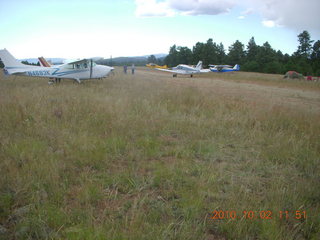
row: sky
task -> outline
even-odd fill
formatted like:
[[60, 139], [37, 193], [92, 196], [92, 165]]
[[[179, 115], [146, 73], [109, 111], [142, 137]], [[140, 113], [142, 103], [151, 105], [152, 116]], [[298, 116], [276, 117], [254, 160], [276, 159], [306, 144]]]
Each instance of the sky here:
[[274, 49], [291, 55], [298, 47], [298, 34], [305, 30], [309, 32], [312, 40], [320, 40], [320, 21], [319, 16], [320, 4], [319, 0], [190, 0], [46, 0], [0, 0], [0, 49], [6, 48], [18, 59], [43, 56], [49, 58], [59, 57], [64, 58], [74, 58], [134, 56], [138, 56], [169, 52], [170, 47], [174, 44], [191, 48], [198, 42], [205, 42], [211, 37], [216, 44], [223, 43], [226, 51], [237, 39], [246, 46], [250, 38], [254, 37], [257, 44], [262, 46], [267, 40]]

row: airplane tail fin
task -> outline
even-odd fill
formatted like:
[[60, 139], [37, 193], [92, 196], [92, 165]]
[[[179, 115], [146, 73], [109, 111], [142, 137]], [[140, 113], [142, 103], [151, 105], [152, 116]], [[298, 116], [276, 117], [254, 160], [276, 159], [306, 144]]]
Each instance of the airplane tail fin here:
[[196, 69], [201, 70], [202, 68], [202, 61], [199, 61], [197, 65], [196, 64]]
[[240, 70], [240, 66], [241, 65], [237, 64], [233, 67], [234, 70], [239, 71]]
[[0, 58], [3, 63], [5, 67], [23, 67], [27, 66], [23, 64], [12, 56], [6, 49], [2, 49], [1, 51], [0, 49]]

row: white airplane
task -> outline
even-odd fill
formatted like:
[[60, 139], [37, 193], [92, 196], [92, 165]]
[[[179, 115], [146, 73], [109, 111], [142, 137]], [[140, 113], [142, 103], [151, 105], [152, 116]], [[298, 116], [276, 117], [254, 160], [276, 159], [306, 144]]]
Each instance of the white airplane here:
[[168, 72], [172, 72], [173, 73], [173, 77], [177, 77], [177, 74], [189, 75], [190, 73], [190, 77], [193, 77], [193, 74], [203, 73], [210, 72], [210, 69], [202, 69], [202, 61], [199, 61], [195, 68], [188, 65], [182, 64], [177, 65], [179, 66], [174, 67], [171, 69], [165, 69], [157, 68], [155, 69]]
[[42, 66], [36, 66], [26, 65], [17, 60], [5, 49], [0, 50], [0, 59], [3, 63], [5, 67], [4, 70], [5, 74], [14, 75], [33, 76], [49, 78], [55, 78], [57, 82], [61, 80], [61, 78], [72, 79], [81, 84], [81, 80], [96, 78], [102, 78], [109, 75], [114, 69], [113, 67], [98, 65], [94, 63], [92, 59], [84, 59], [76, 61], [71, 62], [57, 66], [52, 66], [48, 67]]
[[237, 64], [233, 67], [229, 65], [209, 65], [210, 67], [210, 71], [215, 72], [227, 72], [238, 71], [240, 70], [240, 66]]

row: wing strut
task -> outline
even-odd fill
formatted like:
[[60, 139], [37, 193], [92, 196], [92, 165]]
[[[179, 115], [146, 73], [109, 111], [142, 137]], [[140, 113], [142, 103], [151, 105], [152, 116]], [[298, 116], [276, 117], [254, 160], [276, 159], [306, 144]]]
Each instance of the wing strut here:
[[90, 80], [92, 77], [93, 65], [93, 61], [91, 58], [90, 60]]

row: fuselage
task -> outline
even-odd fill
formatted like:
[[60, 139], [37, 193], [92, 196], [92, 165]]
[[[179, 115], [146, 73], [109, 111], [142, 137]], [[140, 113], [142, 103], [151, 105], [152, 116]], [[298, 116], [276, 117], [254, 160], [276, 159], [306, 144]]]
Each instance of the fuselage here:
[[210, 70], [213, 72], [219, 72], [223, 73], [224, 72], [228, 72], [239, 71], [240, 69], [240, 67], [237, 63], [233, 68], [231, 66], [225, 65], [211, 65], [214, 67], [210, 67]]
[[12, 75], [16, 75], [33, 76], [49, 78], [54, 78], [59, 81], [62, 78], [73, 79], [80, 83], [82, 80], [94, 78], [102, 78], [108, 75], [114, 68], [108, 66], [98, 65], [94, 63], [93, 59], [84, 59], [75, 61], [60, 65], [52, 66], [48, 64], [45, 66], [35, 66], [27, 65], [23, 64], [12, 56], [7, 49], [2, 49], [0, 52], [0, 59], [4, 65], [4, 70], [5, 74]]
[[200, 71], [200, 70], [190, 66], [184, 64], [180, 64], [177, 66], [172, 68], [172, 70], [177, 71], [177, 73], [184, 74], [199, 73]]
[[[102, 78], [108, 75], [113, 69], [113, 67], [106, 66], [93, 64], [91, 75], [90, 72], [90, 64], [86, 63], [80, 64], [65, 64], [58, 66], [46, 67], [32, 66], [6, 67], [6, 69], [10, 74], [10, 70], [17, 72], [16, 75], [35, 76], [39, 77], [60, 78], [78, 79], [81, 80], [93, 78]], [[21, 71], [21, 73], [18, 72]]]
[[225, 69], [227, 68], [223, 69], [210, 68], [211, 71], [214, 72], [228, 72], [237, 71], [233, 69]]

